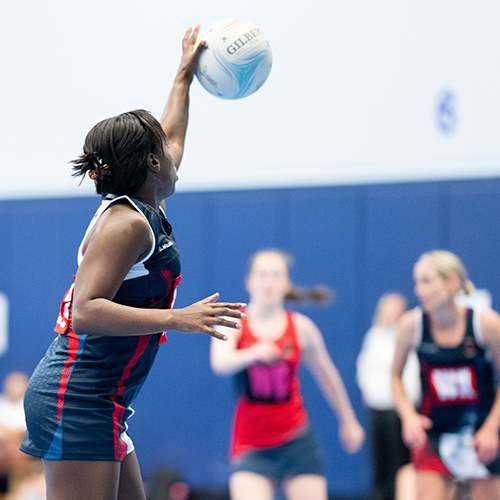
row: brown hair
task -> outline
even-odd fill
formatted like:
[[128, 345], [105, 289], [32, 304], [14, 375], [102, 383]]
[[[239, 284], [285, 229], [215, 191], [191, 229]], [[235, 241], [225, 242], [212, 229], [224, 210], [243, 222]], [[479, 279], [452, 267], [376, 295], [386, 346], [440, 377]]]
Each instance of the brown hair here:
[[[334, 297], [334, 291], [326, 285], [322, 284], [319, 284], [309, 288], [293, 286], [285, 295], [285, 300], [293, 302], [301, 302], [310, 301], [318, 303], [328, 303], [332, 301]], [[272, 248], [266, 249], [260, 250], [251, 255], [248, 262], [247, 274], [250, 273], [254, 262], [257, 257], [264, 254], [272, 254], [277, 255], [283, 259], [286, 265], [288, 274], [294, 263], [292, 256], [278, 249]]]

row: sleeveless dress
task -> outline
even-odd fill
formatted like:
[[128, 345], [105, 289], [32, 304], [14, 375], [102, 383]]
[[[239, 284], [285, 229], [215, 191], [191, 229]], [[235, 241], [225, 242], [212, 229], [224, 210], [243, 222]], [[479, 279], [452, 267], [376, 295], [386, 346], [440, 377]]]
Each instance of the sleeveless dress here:
[[[77, 335], [72, 330], [71, 319], [73, 284], [64, 297], [55, 330], [58, 334], [32, 375], [25, 396], [24, 402], [27, 430], [21, 445], [21, 451], [39, 458], [57, 460], [120, 461], [135, 448], [127, 433], [127, 420], [134, 412], [131, 405], [147, 377], [159, 347], [166, 337], [162, 332], [150, 335], [122, 336]], [[118, 203], [127, 203], [144, 216], [150, 227], [153, 241], [149, 254], [140, 262], [133, 266], [113, 299], [117, 303], [140, 308], [171, 308], [174, 298], [174, 293], [181, 277], [178, 250], [171, 228], [163, 213], [157, 214], [152, 207], [135, 199], [124, 196], [102, 202], [88, 229], [86, 235], [102, 214], [111, 206]], [[80, 248], [79, 263], [82, 257]]]
[[[307, 414], [303, 404], [298, 377], [301, 349], [294, 322], [294, 312], [287, 312], [287, 322], [284, 332], [273, 342], [281, 353], [281, 358], [271, 364], [256, 363], [235, 376], [237, 400], [234, 414], [230, 455], [234, 471], [248, 471], [265, 476], [273, 480], [279, 480], [304, 474], [324, 475], [322, 458], [314, 436], [310, 428]], [[244, 349], [252, 346], [259, 339], [252, 334], [247, 320], [243, 320], [237, 349]]]
[[482, 345], [479, 310], [467, 309], [466, 316], [466, 330], [462, 341], [458, 346], [451, 348], [440, 347], [433, 339], [431, 335], [428, 316], [419, 307], [415, 311], [416, 324], [415, 333], [417, 340], [416, 351], [420, 363], [423, 395], [422, 404], [422, 414], [430, 418], [434, 424], [428, 432], [428, 443], [426, 447], [412, 449], [412, 460], [418, 470], [437, 472], [444, 475], [452, 475], [463, 478], [487, 478], [491, 473], [500, 474], [500, 457], [486, 467], [480, 463], [472, 446], [473, 435], [485, 420], [492, 407], [496, 393], [493, 367], [488, 353]]

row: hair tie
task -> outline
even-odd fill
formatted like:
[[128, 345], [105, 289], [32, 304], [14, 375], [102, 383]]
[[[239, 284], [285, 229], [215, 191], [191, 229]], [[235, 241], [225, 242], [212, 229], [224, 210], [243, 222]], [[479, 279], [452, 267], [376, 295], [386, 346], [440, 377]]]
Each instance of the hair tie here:
[[94, 168], [89, 170], [88, 174], [91, 179], [95, 181], [110, 181], [111, 175], [111, 171], [109, 165], [103, 161], [103, 159], [99, 157], [96, 153], [90, 153], [93, 157], [92, 161]]

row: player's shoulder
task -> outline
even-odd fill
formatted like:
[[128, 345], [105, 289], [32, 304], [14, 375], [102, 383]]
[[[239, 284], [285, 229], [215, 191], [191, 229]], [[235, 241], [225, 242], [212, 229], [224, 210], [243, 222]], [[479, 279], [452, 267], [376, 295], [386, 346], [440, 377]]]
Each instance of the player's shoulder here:
[[295, 312], [290, 312], [292, 320], [296, 328], [300, 330], [309, 330], [313, 329], [317, 330], [318, 329], [316, 325], [311, 318], [303, 314], [293, 311]]
[[292, 318], [299, 341], [303, 351], [308, 351], [312, 349], [316, 349], [323, 344], [323, 336], [317, 325], [307, 316], [293, 311]]
[[131, 203], [123, 202], [119, 202], [113, 203], [105, 210], [99, 220], [100, 226], [106, 227], [110, 230], [119, 230], [121, 226], [123, 231], [131, 230], [140, 232], [149, 231], [150, 229], [150, 225], [146, 216], [142, 210], [137, 206]]
[[479, 315], [481, 322], [489, 323], [494, 324], [500, 322], [500, 314], [496, 311], [492, 309], [488, 308], [486, 308], [482, 309], [474, 310], [474, 313]]
[[138, 247], [144, 246], [143, 251], [148, 251], [152, 239], [151, 228], [149, 222], [142, 213], [137, 210], [132, 204], [126, 203], [118, 203], [112, 202], [102, 206], [95, 217], [96, 219], [89, 228], [81, 247], [82, 255], [86, 254], [88, 249], [92, 246], [100, 249], [99, 251], [113, 252], [109, 247], [115, 245], [127, 247], [131, 246]]
[[500, 338], [500, 314], [496, 311], [492, 309], [487, 308], [476, 311], [476, 314], [479, 314], [479, 319], [483, 338], [485, 342], [492, 340], [498, 341]]

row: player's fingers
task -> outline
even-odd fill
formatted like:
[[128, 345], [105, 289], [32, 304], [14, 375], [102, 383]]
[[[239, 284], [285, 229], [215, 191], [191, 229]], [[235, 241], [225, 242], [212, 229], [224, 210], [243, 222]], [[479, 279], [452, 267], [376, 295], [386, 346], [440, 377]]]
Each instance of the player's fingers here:
[[195, 43], [198, 36], [198, 35], [200, 28], [200, 24], [198, 23], [195, 27], [192, 33], [191, 40], [193, 44]]
[[476, 450], [477, 452], [478, 457], [479, 461], [483, 463], [483, 464], [487, 464], [491, 462], [493, 459], [495, 455], [490, 451], [492, 450], [485, 450], [480, 448]]
[[184, 44], [189, 40], [192, 30], [192, 29], [190, 26], [186, 31], [186, 32], [183, 38], [183, 44]]
[[240, 323], [229, 320], [223, 317], [217, 317], [215, 322], [212, 324], [214, 325], [226, 327], [234, 329], [241, 329], [241, 325]]
[[207, 45], [207, 44], [206, 40], [201, 40], [199, 44], [196, 47], [195, 51], [196, 55], [197, 55], [206, 49]]
[[360, 442], [355, 438], [351, 438], [347, 441], [346, 446], [346, 450], [347, 452], [352, 454], [357, 452], [360, 447]]
[[212, 295], [205, 298], [198, 302], [204, 304], [208, 304], [216, 302], [220, 295], [218, 292]]
[[215, 313], [218, 316], [225, 316], [237, 318], [242, 319], [246, 319], [247, 315], [243, 312], [239, 310], [244, 307], [244, 304], [241, 308], [242, 304], [234, 304], [235, 308], [230, 308], [226, 306], [222, 307], [217, 307]]
[[214, 305], [217, 309], [230, 311], [231, 310], [236, 310], [243, 309], [248, 305], [245, 303], [234, 303], [220, 302]]
[[352, 453], [357, 453], [361, 448], [363, 444], [364, 440], [363, 438], [358, 438], [352, 443], [351, 452]]
[[224, 341], [226, 341], [228, 337], [225, 335], [213, 329], [209, 329], [206, 333], [215, 338]]
[[422, 420], [424, 428], [427, 429], [427, 430], [432, 428], [433, 424], [432, 420], [426, 417], [423, 417]]
[[492, 462], [498, 455], [499, 450], [498, 449], [497, 447], [492, 447], [487, 450], [487, 451], [484, 464], [485, 463], [488, 464]]

